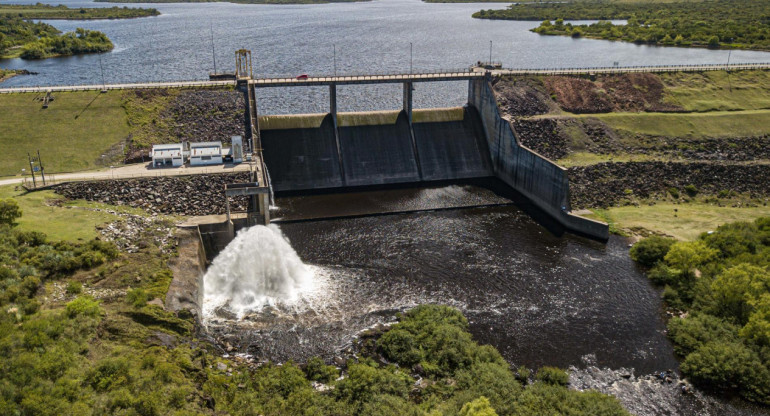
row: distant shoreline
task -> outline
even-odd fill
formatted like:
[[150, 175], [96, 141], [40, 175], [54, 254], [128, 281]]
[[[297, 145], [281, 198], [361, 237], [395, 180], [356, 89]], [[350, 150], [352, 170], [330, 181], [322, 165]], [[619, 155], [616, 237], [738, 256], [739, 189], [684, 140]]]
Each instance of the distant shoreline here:
[[172, 3], [224, 3], [247, 4], [272, 4], [279, 5], [284, 4], [288, 5], [295, 4], [318, 4], [341, 3], [367, 2], [372, 0], [94, 0], [95, 2], [110, 3], [151, 3], [155, 4]]

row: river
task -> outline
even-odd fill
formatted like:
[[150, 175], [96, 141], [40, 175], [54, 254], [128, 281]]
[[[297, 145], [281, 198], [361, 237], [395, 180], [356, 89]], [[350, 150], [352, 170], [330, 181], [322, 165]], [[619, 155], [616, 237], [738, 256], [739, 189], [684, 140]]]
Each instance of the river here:
[[[657, 47], [620, 42], [539, 35], [529, 31], [538, 22], [496, 21], [470, 18], [473, 12], [483, 8], [504, 8], [506, 4], [432, 4], [414, 0], [377, 0], [369, 2], [308, 5], [246, 5], [226, 3], [127, 4], [159, 8], [161, 16], [126, 20], [78, 21], [46, 21], [65, 32], [80, 27], [104, 31], [115, 42], [115, 50], [105, 54], [27, 61], [19, 59], [0, 60], [0, 67], [23, 68], [40, 73], [35, 76], [19, 76], [3, 83], [3, 87], [31, 85], [96, 84], [102, 83], [100, 59], [107, 83], [141, 82], [206, 79], [213, 67], [211, 33], [213, 28], [218, 70], [234, 70], [234, 50], [244, 48], [252, 50], [255, 76], [317, 75], [334, 73], [335, 49], [337, 74], [408, 72], [410, 68], [410, 42], [412, 47], [411, 67], [416, 72], [466, 68], [477, 60], [489, 60], [489, 47], [492, 40], [492, 59], [512, 68], [553, 68], [620, 65], [709, 64], [728, 62], [728, 51], [697, 48]], [[326, 88], [276, 88], [259, 90], [260, 110], [266, 114], [325, 112], [328, 105]], [[401, 104], [401, 85], [391, 85], [343, 87], [338, 88], [339, 111], [397, 109]], [[467, 82], [450, 82], [416, 86], [414, 102], [416, 108], [464, 105], [467, 94]], [[770, 53], [734, 50], [730, 62], [769, 62]], [[113, 3], [95, 3], [79, 0], [50, 0], [44, 2], [75, 7], [112, 7]], [[21, 0], [14, 3], [34, 3], [38, 0]]]
[[[314, 355], [332, 361], [336, 355], [346, 356], [358, 333], [377, 324], [393, 322], [397, 313], [423, 303], [447, 304], [459, 308], [468, 318], [475, 341], [495, 346], [510, 363], [535, 368], [545, 365], [573, 368], [573, 384], [614, 394], [638, 415], [758, 415], [766, 412], [739, 402], [727, 402], [699, 393], [684, 395], [675, 380], [670, 383], [646, 375], [679, 368], [663, 323], [660, 294], [628, 256], [628, 241], [614, 235], [606, 244], [548, 229], [534, 219], [531, 208], [497, 181], [329, 194], [277, 197], [274, 213], [281, 226], [244, 230], [212, 266], [205, 278], [204, 308], [210, 333], [221, 343], [260, 360], [303, 361]], [[332, 215], [335, 211], [345, 218], [308, 220]]]

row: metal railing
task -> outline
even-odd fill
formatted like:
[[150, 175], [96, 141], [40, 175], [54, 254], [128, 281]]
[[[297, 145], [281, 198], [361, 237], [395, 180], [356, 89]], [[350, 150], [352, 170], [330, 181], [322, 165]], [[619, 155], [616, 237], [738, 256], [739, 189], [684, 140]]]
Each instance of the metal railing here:
[[71, 182], [81, 182], [115, 180], [122, 180], [146, 178], [173, 177], [178, 177], [195, 175], [218, 174], [249, 172], [252, 168], [249, 164], [244, 162], [231, 168], [224, 168], [220, 165], [210, 167], [180, 168], [150, 168], [145, 172], [124, 173], [119, 172], [120, 168], [107, 171], [93, 172], [89, 174], [68, 173], [52, 174], [46, 174], [44, 185], [41, 177], [37, 176], [33, 182], [32, 176], [26, 175], [21, 177], [18, 183], [29, 189], [39, 189]]
[[[663, 72], [686, 72], [720, 70], [770, 69], [770, 63], [732, 63], [730, 64], [662, 65], [643, 66], [542, 68], [516, 68], [487, 70], [482, 68], [472, 69], [438, 70], [434, 71], [409, 73], [401, 71], [382, 72], [378, 73], [350, 72], [341, 75], [323, 74], [306, 79], [297, 79], [296, 75], [270, 75], [250, 80], [251, 85], [285, 84], [300, 85], [304, 83], [347, 82], [401, 80], [415, 80], [435, 78], [466, 78], [481, 77], [486, 72], [503, 75], [558, 75], [604, 73]], [[166, 88], [216, 88], [236, 85], [236, 80], [215, 81], [194, 80], [188, 81], [110, 84], [66, 86], [62, 85], [0, 88], [0, 94], [19, 93], [35, 93], [71, 91], [85, 91]]]

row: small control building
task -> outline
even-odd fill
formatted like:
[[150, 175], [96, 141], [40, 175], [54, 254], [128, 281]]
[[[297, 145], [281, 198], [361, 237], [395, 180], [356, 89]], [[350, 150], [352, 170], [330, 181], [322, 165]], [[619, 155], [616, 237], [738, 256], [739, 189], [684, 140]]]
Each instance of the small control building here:
[[178, 167], [183, 165], [184, 161], [184, 148], [182, 143], [177, 143], [173, 144], [165, 144], [153, 145], [151, 154], [152, 158], [152, 167]]
[[208, 142], [190, 143], [190, 166], [212, 165], [217, 164], [223, 164], [222, 145], [221, 140], [216, 142]]

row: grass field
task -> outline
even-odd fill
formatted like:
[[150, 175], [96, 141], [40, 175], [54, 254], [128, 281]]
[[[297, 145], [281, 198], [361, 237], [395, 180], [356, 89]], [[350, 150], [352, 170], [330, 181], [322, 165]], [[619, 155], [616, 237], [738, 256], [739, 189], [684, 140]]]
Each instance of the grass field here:
[[699, 73], [677, 73], [659, 74], [666, 87], [665, 92], [665, 101], [681, 106], [686, 110], [695, 112], [718, 111], [753, 110], [766, 109], [770, 108], [770, 71], [734, 71], [729, 73], [725, 71], [706, 71]]
[[748, 207], [721, 207], [711, 204], [698, 202], [684, 204], [660, 203], [651, 206], [647, 205], [615, 207], [604, 210], [597, 210], [596, 214], [587, 216], [613, 224], [614, 229], [627, 229], [640, 228], [672, 236], [679, 239], [688, 240], [694, 239], [703, 232], [715, 230], [717, 226], [726, 223], [738, 221], [751, 221], [758, 217], [770, 215], [770, 206]]
[[0, 94], [0, 176], [18, 175], [23, 168], [29, 170], [27, 155], [39, 151], [47, 173], [76, 171], [110, 165], [110, 148], [118, 145], [127, 138], [129, 131], [124, 110], [121, 105], [121, 91], [102, 93], [96, 92], [54, 93], [55, 99], [47, 109], [42, 109], [41, 94]]
[[20, 229], [27, 231], [42, 231], [54, 240], [88, 240], [97, 236], [95, 226], [113, 221], [118, 217], [107, 213], [88, 209], [100, 205], [79, 201], [68, 202], [61, 196], [56, 194], [52, 191], [43, 191], [28, 193], [14, 190], [14, 186], [2, 186], [0, 190], [0, 198], [12, 198], [17, 201], [23, 212], [22, 218], [18, 221]]
[[575, 117], [590, 117], [597, 118], [613, 128], [630, 132], [652, 135], [674, 137], [740, 137], [760, 135], [770, 133], [770, 110], [749, 110], [745, 111], [715, 111], [704, 113], [614, 113], [580, 115]]

